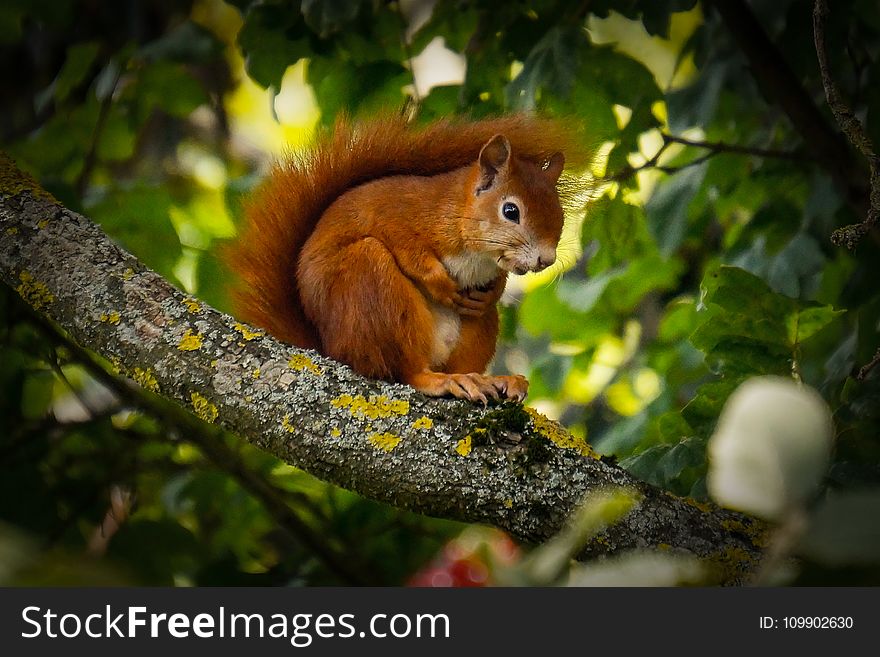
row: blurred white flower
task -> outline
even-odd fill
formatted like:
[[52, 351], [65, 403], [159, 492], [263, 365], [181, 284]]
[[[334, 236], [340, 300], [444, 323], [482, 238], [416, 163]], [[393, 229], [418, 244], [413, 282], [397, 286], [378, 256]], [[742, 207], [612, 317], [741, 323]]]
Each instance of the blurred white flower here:
[[737, 388], [727, 401], [708, 445], [709, 467], [707, 482], [709, 493], [721, 505], [747, 512], [769, 520], [780, 520], [787, 511], [799, 506], [814, 494], [827, 468], [832, 448], [833, 430], [830, 408], [814, 389], [784, 378], [767, 376], [749, 379]]

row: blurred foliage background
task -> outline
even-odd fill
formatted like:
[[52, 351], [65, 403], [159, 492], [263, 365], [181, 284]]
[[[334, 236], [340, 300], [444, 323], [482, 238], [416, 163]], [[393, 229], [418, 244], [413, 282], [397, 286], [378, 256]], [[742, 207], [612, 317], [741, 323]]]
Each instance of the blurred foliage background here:
[[[331, 123], [338, 112], [411, 107], [420, 121], [456, 113], [477, 117], [520, 109], [576, 116], [600, 146], [592, 171], [596, 192], [585, 216], [569, 217], [560, 268], [514, 281], [503, 303], [503, 332], [495, 369], [523, 372], [532, 380], [528, 403], [556, 419], [642, 479], [679, 494], [706, 501], [707, 442], [730, 391], [748, 377], [775, 373], [818, 389], [833, 412], [836, 439], [833, 459], [802, 539], [787, 548], [803, 560], [779, 570], [776, 582], [807, 584], [880, 584], [880, 434], [880, 374], [870, 367], [880, 344], [880, 257], [876, 230], [851, 251], [830, 241], [833, 230], [864, 220], [867, 167], [841, 137], [836, 157], [823, 155], [822, 144], [840, 137], [824, 99], [812, 34], [812, 1], [593, 0], [386, 2], [375, 0], [6, 0], [0, 7], [0, 145], [64, 204], [98, 221], [109, 234], [182, 289], [227, 312], [229, 278], [215, 254], [235, 234], [241, 201], [277, 156], [306, 143], [317, 125]], [[497, 531], [417, 516], [372, 502], [314, 479], [232, 438], [212, 448], [141, 410], [83, 364], [74, 347], [33, 316], [10, 289], [0, 287], [0, 570], [0, 582], [48, 584], [378, 584], [469, 585], [519, 581], [508, 572], [528, 552]], [[834, 1], [827, 28], [832, 73], [875, 144], [880, 144], [880, 16], [871, 0]], [[633, 570], [604, 565], [602, 583], [632, 582]], [[825, 132], [794, 116], [806, 107]], [[772, 76], [784, 72], [799, 94]]]

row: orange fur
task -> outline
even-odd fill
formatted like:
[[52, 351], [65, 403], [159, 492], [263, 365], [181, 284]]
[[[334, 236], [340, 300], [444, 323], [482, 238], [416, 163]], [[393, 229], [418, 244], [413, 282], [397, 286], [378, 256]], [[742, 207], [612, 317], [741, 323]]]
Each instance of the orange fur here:
[[[469, 122], [443, 119], [423, 127], [410, 126], [401, 117], [383, 116], [359, 123], [340, 118], [331, 132], [320, 134], [311, 148], [279, 162], [246, 205], [244, 232], [225, 257], [242, 282], [235, 296], [237, 311], [247, 320], [298, 346], [316, 349], [367, 376], [410, 383], [427, 394], [450, 394], [471, 399], [506, 396], [522, 398], [526, 384], [523, 378], [481, 376], [494, 353], [499, 321], [494, 305], [503, 290], [507, 273], [539, 269], [553, 261], [563, 221], [556, 186], [564, 152], [570, 163], [576, 152], [567, 125], [537, 117], [515, 116]], [[505, 202], [516, 202], [522, 213], [521, 225], [506, 220], [500, 209]]]

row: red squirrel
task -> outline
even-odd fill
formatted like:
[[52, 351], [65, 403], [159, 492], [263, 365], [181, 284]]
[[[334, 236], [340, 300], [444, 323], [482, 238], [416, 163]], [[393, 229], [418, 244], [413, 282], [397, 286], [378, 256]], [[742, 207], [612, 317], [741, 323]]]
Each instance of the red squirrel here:
[[509, 275], [543, 270], [554, 263], [564, 219], [556, 184], [566, 162], [563, 152], [574, 144], [571, 132], [560, 122], [529, 116], [514, 116], [474, 121], [439, 120], [419, 128], [394, 115], [360, 121], [338, 119], [332, 131], [321, 134], [310, 148], [278, 163], [246, 205], [243, 232], [225, 257], [243, 282], [235, 297], [239, 314], [280, 339], [339, 360], [366, 377], [403, 382], [430, 396], [447, 395], [486, 403], [489, 398], [524, 399], [529, 385], [522, 375], [489, 376], [484, 373], [495, 352], [499, 321], [496, 307]]

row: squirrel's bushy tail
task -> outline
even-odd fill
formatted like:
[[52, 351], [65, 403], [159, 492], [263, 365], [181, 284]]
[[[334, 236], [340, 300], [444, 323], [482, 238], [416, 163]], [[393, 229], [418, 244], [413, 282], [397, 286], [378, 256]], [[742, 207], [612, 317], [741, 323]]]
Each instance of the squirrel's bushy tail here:
[[432, 175], [449, 171], [475, 162], [483, 145], [496, 134], [505, 134], [517, 156], [542, 162], [558, 151], [563, 151], [568, 162], [584, 163], [585, 152], [579, 147], [570, 127], [565, 123], [537, 117], [519, 115], [475, 121], [444, 119], [422, 126], [409, 124], [402, 116], [385, 116], [354, 122], [345, 117], [338, 120], [332, 130], [320, 132], [311, 146], [276, 163], [266, 179], [246, 203], [240, 235], [224, 255], [228, 265], [241, 279], [233, 294], [236, 312], [244, 319], [265, 329], [277, 338], [302, 347], [320, 349], [320, 341], [314, 328], [303, 312], [295, 278], [300, 252], [324, 211], [344, 192], [368, 181], [394, 175]]

